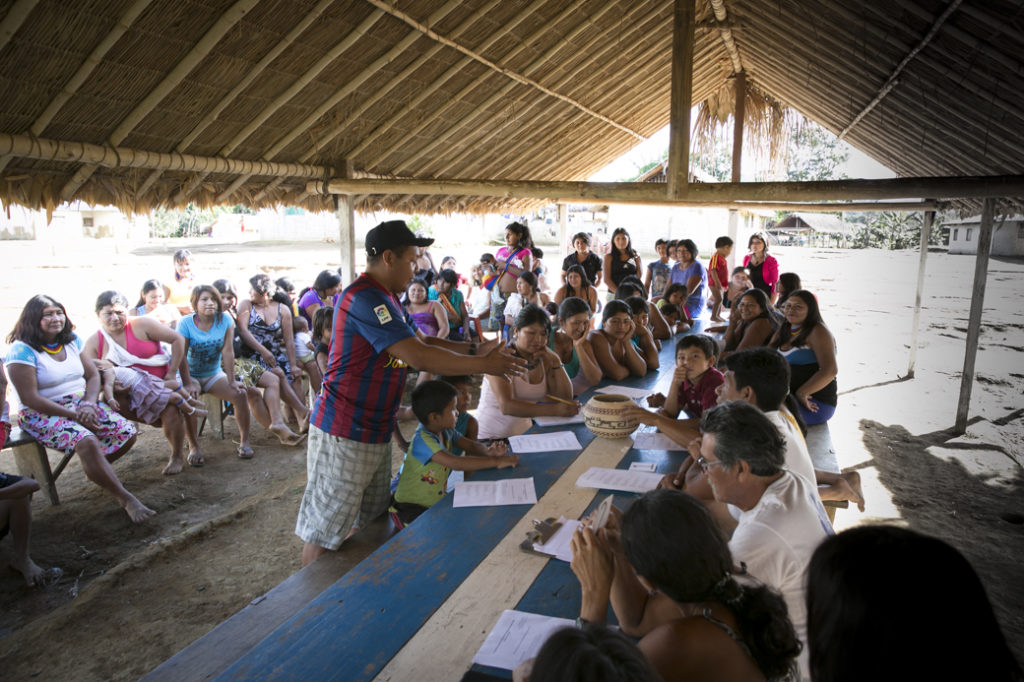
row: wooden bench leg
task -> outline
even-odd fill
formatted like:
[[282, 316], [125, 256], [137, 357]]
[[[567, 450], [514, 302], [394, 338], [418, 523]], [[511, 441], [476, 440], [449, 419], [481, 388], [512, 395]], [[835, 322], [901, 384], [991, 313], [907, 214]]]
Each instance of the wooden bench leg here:
[[224, 440], [223, 425], [223, 403], [220, 398], [209, 394], [204, 394], [200, 397], [209, 415], [200, 422], [199, 433], [201, 436], [203, 428], [208, 421], [210, 425], [212, 434], [217, 440]]
[[[15, 460], [20, 475], [34, 478], [40, 485], [42, 490], [52, 505], [59, 505], [59, 499], [55, 483], [56, 478], [51, 468], [45, 448], [37, 442], [30, 442], [11, 447]], [[65, 461], [71, 458], [66, 456]]]

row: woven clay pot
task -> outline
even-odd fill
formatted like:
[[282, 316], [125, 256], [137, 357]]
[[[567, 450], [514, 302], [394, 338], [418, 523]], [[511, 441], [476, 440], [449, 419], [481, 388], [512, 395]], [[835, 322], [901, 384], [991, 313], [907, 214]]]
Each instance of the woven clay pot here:
[[592, 433], [599, 437], [611, 439], [625, 438], [634, 431], [638, 424], [637, 419], [628, 419], [622, 416], [623, 409], [634, 404], [630, 398], [624, 395], [616, 394], [597, 394], [591, 398], [583, 408], [584, 423]]

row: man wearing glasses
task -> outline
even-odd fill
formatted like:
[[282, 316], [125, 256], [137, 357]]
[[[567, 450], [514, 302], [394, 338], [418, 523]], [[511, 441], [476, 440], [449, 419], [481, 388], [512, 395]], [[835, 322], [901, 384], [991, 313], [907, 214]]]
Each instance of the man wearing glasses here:
[[[806, 644], [806, 614], [803, 582], [804, 572], [814, 550], [833, 530], [813, 484], [784, 468], [786, 443], [779, 430], [757, 406], [741, 401], [721, 403], [705, 412], [700, 423], [701, 434], [700, 455], [696, 461], [711, 487], [715, 500], [729, 504], [738, 512], [737, 524], [729, 544], [734, 560], [745, 565], [749, 575], [782, 592], [799, 639]], [[807, 671], [806, 646], [800, 658], [801, 669]]]

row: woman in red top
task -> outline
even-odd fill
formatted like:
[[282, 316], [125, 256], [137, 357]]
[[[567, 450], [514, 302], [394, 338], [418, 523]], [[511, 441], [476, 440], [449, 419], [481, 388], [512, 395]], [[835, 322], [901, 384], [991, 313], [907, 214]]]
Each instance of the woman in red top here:
[[768, 241], [761, 233], [756, 233], [750, 237], [748, 244], [749, 253], [744, 259], [743, 265], [748, 270], [750, 280], [755, 288], [763, 291], [769, 296], [770, 302], [774, 305], [777, 297], [775, 289], [779, 278], [779, 268], [777, 260], [768, 253]]
[[[146, 400], [146, 416], [135, 413], [127, 406], [132, 402], [130, 398], [119, 402], [122, 407], [119, 411], [129, 419], [160, 426], [171, 448], [170, 460], [162, 472], [166, 475], [178, 474], [185, 464], [184, 443], [187, 435], [192, 452], [199, 452], [198, 440], [188, 421], [184, 419], [171, 397], [171, 391], [181, 387], [178, 378], [179, 369], [187, 379], [187, 363], [183, 362], [186, 350], [185, 338], [153, 318], [144, 316], [128, 318], [128, 302], [125, 296], [115, 291], [107, 291], [98, 296], [96, 310], [102, 329], [88, 339], [83, 350], [83, 357], [92, 361], [103, 372], [114, 365], [129, 366], [138, 371], [148, 373], [162, 380], [169, 390]], [[161, 342], [170, 344], [171, 356], [162, 362], [125, 364], [116, 357], [124, 351], [138, 359], [147, 360], [164, 356]], [[119, 347], [112, 349], [111, 342]]]

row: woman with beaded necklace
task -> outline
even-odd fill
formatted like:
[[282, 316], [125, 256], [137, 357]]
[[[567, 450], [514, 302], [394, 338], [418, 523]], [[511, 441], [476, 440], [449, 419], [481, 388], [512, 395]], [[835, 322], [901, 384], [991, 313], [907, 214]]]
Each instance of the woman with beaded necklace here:
[[78, 455], [84, 474], [92, 481], [114, 496], [133, 522], [140, 522], [156, 514], [124, 488], [110, 464], [130, 449], [136, 440], [136, 429], [133, 424], [97, 401], [100, 389], [99, 375], [93, 364], [80, 359], [83, 342], [74, 332], [63, 305], [47, 295], [37, 295], [28, 301], [7, 340], [12, 345], [5, 361], [5, 367], [22, 403], [19, 419], [20, 427], [45, 447]]

